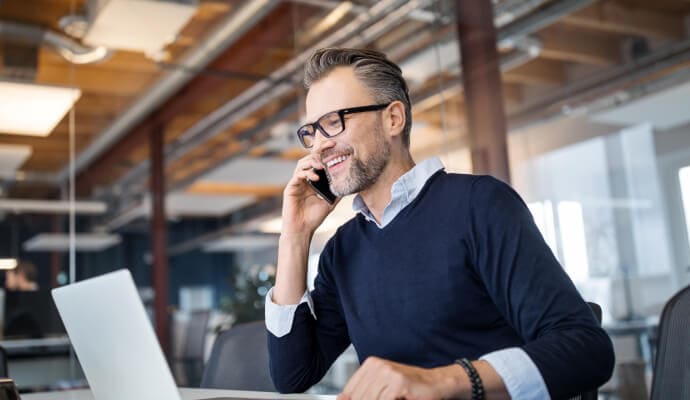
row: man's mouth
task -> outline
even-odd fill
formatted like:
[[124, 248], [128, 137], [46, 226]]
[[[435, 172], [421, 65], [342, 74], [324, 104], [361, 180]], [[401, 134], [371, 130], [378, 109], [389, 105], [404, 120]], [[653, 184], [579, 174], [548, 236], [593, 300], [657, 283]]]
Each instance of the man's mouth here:
[[326, 166], [330, 169], [340, 164], [346, 160], [350, 157], [349, 153], [348, 155], [344, 155], [336, 157], [326, 162]]

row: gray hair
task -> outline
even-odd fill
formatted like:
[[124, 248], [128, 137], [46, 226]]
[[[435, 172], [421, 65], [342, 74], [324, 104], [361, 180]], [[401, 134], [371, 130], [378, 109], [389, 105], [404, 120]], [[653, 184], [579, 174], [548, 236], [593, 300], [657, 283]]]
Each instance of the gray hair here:
[[378, 104], [385, 104], [394, 101], [401, 101], [404, 105], [406, 121], [402, 133], [403, 144], [409, 149], [412, 119], [411, 108], [407, 84], [403, 77], [400, 67], [391, 61], [381, 52], [365, 49], [333, 48], [324, 48], [315, 51], [310, 57], [305, 64], [304, 86], [308, 90], [312, 84], [329, 74], [335, 67], [346, 66], [352, 67], [356, 77], [363, 83]]

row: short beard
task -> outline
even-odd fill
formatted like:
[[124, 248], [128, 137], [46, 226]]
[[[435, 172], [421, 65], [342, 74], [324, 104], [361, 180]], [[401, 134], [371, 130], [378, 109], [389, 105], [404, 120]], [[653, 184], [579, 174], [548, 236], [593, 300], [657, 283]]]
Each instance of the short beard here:
[[384, 138], [383, 130], [377, 125], [376, 129], [373, 133], [375, 140], [375, 146], [368, 160], [361, 160], [353, 155], [351, 159], [351, 165], [349, 173], [345, 177], [344, 182], [340, 183], [330, 182], [331, 191], [338, 197], [342, 197], [363, 191], [371, 187], [379, 178], [388, 164], [391, 156], [391, 145]]

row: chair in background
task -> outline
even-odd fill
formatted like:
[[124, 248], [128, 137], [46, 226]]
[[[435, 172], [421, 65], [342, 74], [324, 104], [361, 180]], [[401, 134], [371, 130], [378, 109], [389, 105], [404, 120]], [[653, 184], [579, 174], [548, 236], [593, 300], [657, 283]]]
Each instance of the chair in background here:
[[682, 399], [690, 399], [690, 285], [677, 293], [666, 304], [660, 318], [658, 334], [658, 344], [651, 391], [651, 400]]
[[261, 391], [276, 391], [270, 377], [266, 330], [264, 321], [258, 321], [233, 326], [231, 329], [221, 332], [214, 343], [210, 358], [205, 369], [200, 387], [207, 388]]
[[202, 311], [194, 311], [190, 313], [188, 321], [186, 325], [184, 343], [181, 356], [175, 358], [174, 362], [181, 365], [184, 372], [184, 385], [188, 387], [198, 387], [200, 383], [204, 367], [204, 355], [210, 315], [210, 311], [204, 310]]
[[[598, 400], [598, 390], [594, 389], [585, 393], [583, 393], [569, 400]], [[589, 302], [587, 303], [592, 310], [599, 324], [601, 325], [602, 319], [602, 309], [597, 303]]]
[[5, 350], [1, 345], [0, 347], [0, 378], [5, 378], [9, 377], [7, 361], [7, 354]]

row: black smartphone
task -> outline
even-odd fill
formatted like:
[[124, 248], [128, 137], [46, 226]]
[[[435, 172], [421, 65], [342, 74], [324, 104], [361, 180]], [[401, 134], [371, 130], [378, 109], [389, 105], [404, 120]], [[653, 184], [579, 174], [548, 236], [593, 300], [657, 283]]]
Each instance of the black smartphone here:
[[0, 400], [21, 400], [17, 390], [13, 380], [8, 378], [0, 378]]
[[317, 181], [308, 180], [308, 182], [318, 196], [332, 205], [337, 198], [331, 191], [329, 186], [329, 182], [328, 178], [324, 169], [313, 169], [314, 172], [319, 176], [319, 180]]

